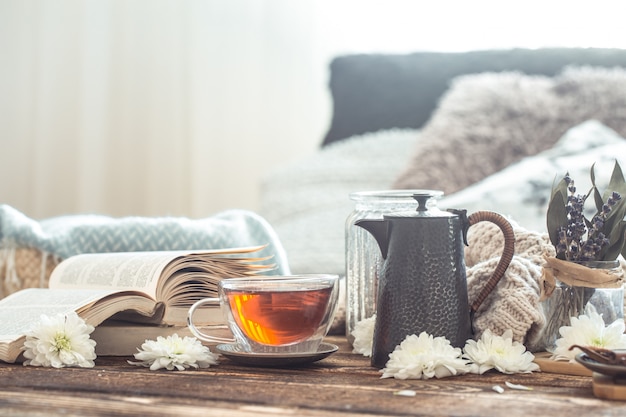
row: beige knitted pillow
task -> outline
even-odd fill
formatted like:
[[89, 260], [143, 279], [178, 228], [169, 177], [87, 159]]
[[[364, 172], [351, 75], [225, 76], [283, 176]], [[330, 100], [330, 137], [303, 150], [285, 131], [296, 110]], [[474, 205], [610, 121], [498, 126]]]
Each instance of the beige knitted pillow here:
[[526, 157], [548, 149], [570, 128], [592, 118], [597, 119], [622, 135], [626, 135], [626, 71], [619, 69], [580, 67], [570, 67], [557, 77], [531, 76], [516, 72], [488, 73], [461, 76], [455, 79], [430, 121], [423, 129], [409, 165], [401, 173], [393, 184], [393, 188], [423, 188], [440, 189], [449, 194], [460, 190]]

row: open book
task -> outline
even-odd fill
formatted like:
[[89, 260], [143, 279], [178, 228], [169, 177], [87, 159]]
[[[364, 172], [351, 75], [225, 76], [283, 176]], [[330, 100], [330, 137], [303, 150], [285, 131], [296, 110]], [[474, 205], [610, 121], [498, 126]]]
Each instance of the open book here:
[[[273, 265], [265, 263], [268, 257], [252, 257], [252, 253], [261, 250], [261, 246], [257, 247], [199, 251], [134, 252], [122, 253], [84, 254], [73, 256], [60, 263], [51, 274], [48, 288], [34, 288], [21, 290], [0, 300], [0, 360], [13, 363], [19, 358], [26, 334], [34, 323], [38, 322], [42, 314], [51, 316], [75, 311], [89, 324], [96, 326], [108, 318], [141, 323], [180, 326], [185, 325], [188, 309], [196, 301], [203, 298], [217, 296], [217, 283], [224, 278], [257, 275], [272, 269]], [[225, 322], [220, 309], [216, 307], [198, 308], [194, 318], [199, 324], [217, 324]]]

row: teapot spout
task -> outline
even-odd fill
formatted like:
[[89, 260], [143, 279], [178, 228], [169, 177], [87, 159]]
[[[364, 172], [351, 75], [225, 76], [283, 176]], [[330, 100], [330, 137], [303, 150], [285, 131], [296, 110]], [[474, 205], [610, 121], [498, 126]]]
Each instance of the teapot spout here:
[[362, 220], [357, 220], [354, 224], [367, 230], [375, 239], [381, 251], [382, 256], [383, 260], [387, 258], [389, 242], [388, 235], [388, 221], [384, 219], [360, 219]]

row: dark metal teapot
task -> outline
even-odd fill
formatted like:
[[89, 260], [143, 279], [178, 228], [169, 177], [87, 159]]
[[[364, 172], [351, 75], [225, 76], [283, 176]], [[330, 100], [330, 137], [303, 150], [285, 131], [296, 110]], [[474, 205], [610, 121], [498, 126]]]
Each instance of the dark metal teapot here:
[[[382, 219], [370, 219], [358, 220], [355, 224], [369, 231], [375, 238], [380, 248], [384, 262], [379, 278], [373, 346], [371, 364], [380, 368], [384, 367], [389, 358], [389, 354], [409, 335], [424, 331], [434, 336], [444, 336], [456, 347], [462, 347], [471, 336], [473, 315], [504, 274], [513, 257], [515, 236], [510, 223], [502, 216], [494, 212], [480, 211], [467, 216], [465, 210], [441, 211], [427, 202], [438, 193], [426, 191], [413, 195], [418, 204], [417, 211], [385, 215]], [[500, 227], [505, 236], [504, 249], [495, 271], [477, 298], [469, 306], [463, 246], [467, 244], [466, 234], [469, 227], [481, 221], [491, 221]]]

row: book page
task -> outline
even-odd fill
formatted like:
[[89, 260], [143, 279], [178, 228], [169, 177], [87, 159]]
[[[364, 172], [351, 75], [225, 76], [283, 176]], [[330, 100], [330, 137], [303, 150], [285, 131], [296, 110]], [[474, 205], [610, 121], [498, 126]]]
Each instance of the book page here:
[[[164, 301], [168, 300], [168, 293], [159, 288], [163, 284], [160, 279], [167, 279], [177, 271], [189, 268], [212, 274], [219, 270], [218, 265], [223, 265], [221, 272], [224, 276], [245, 275], [272, 268], [272, 266], [251, 264], [252, 262], [261, 261], [268, 258], [237, 258], [242, 254], [260, 250], [264, 246], [210, 250], [130, 252], [83, 254], [73, 256], [60, 263], [53, 271], [49, 280], [49, 288], [83, 288], [132, 290], [139, 291], [156, 300]], [[212, 290], [217, 284], [217, 280], [212, 278]], [[206, 263], [213, 266], [208, 269], [201, 266]]]
[[79, 311], [116, 291], [106, 290], [56, 290], [33, 288], [16, 292], [0, 300], [0, 342], [10, 342], [18, 339], [31, 329], [34, 323], [38, 322], [42, 314], [52, 316], [60, 313], [65, 314], [75, 311]]
[[163, 270], [173, 259], [185, 253], [181, 252], [168, 252], [157, 251], [153, 252], [134, 252], [112, 253], [84, 254], [73, 256], [63, 261], [53, 270], [49, 282], [49, 288], [62, 288], [125, 289], [141, 291], [155, 298], [159, 278]]
[[222, 279], [240, 277], [252, 277], [274, 269], [276, 264], [264, 263], [272, 257], [265, 257], [245, 256], [245, 254], [263, 248], [260, 247], [204, 251], [191, 253], [186, 256], [177, 258], [167, 265], [163, 272], [163, 281], [157, 290], [156, 299], [165, 301], [170, 305], [189, 306], [199, 299], [215, 296], [218, 290], [218, 284]]

